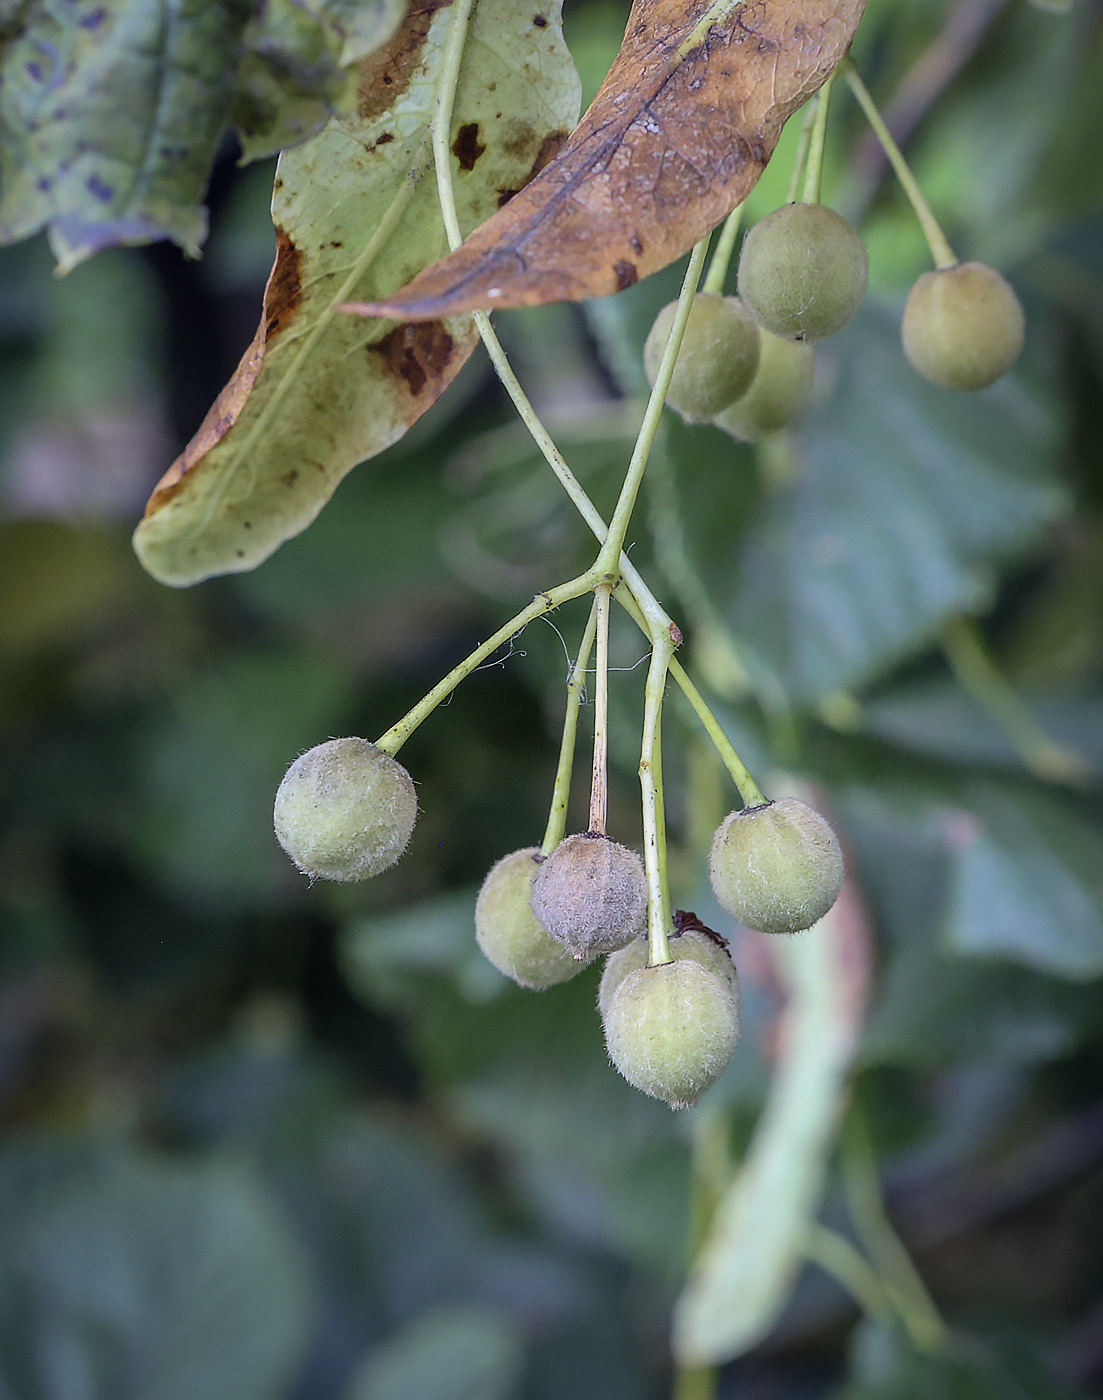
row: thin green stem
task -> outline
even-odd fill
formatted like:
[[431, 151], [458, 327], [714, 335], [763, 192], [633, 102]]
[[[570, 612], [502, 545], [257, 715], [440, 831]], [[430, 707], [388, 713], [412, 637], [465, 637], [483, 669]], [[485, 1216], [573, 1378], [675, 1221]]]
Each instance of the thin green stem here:
[[597, 581], [592, 570], [585, 574], [536, 596], [531, 603], [519, 612], [454, 668], [425, 696], [377, 741], [377, 747], [393, 756], [420, 725], [456, 688], [469, 675], [501, 646], [535, 619], [557, 608], [567, 601], [591, 591]]
[[594, 608], [596, 620], [596, 675], [592, 774], [588, 830], [602, 835], [606, 834], [608, 798], [608, 660], [610, 589], [608, 585], [602, 584], [595, 589]]
[[549, 855], [563, 840], [565, 833], [580, 706], [585, 684], [586, 669], [595, 638], [597, 621], [596, 609], [593, 605], [575, 660], [571, 667], [566, 689], [566, 706], [563, 724], [559, 756], [548, 820], [541, 846], [542, 855]]
[[816, 101], [809, 101], [805, 106], [796, 150], [785, 201], [788, 204], [796, 201], [807, 156], [811, 133], [818, 109], [818, 97]]
[[822, 86], [818, 94], [816, 112], [809, 141], [802, 199], [804, 203], [819, 204], [820, 198], [827, 122], [831, 89], [834, 78], [833, 73]]
[[[497, 373], [532, 438], [586, 524], [605, 549], [609, 541], [610, 530], [554, 443], [524, 391], [485, 313], [475, 312], [474, 320]], [[443, 70], [450, 83], [442, 85], [433, 131], [433, 148], [436, 165], [439, 199], [450, 244], [454, 249], [462, 240], [456, 208], [450, 162], [449, 137], [454, 93], [472, 0], [455, 0], [447, 42], [446, 66]], [[633, 459], [640, 476], [661, 418], [661, 409], [676, 355], [675, 331], [680, 345], [679, 317], [687, 318], [692, 295], [686, 296], [686, 287], [696, 288], [708, 240], [704, 240], [694, 250], [686, 276], [679, 311], [672, 328], [655, 388], [651, 396], [641, 433]], [[626, 599], [617, 591], [616, 595], [654, 645], [672, 649], [680, 639], [680, 632], [621, 548], [613, 576], [622, 576], [631, 595]], [[691, 701], [714, 741], [719, 737], [721, 755], [743, 793], [761, 794], [702, 699], [675, 661], [673, 673], [684, 691], [689, 685], [692, 691]], [[398, 739], [399, 744], [426, 715], [422, 714]], [[404, 719], [383, 737], [388, 741], [405, 723]], [[605, 571], [605, 560], [600, 554], [597, 567]], [[511, 624], [506, 624], [506, 635], [512, 635]], [[662, 372], [668, 368], [665, 384]], [[711, 720], [711, 729], [704, 716]]]
[[991, 716], [1028, 769], [1042, 780], [1068, 782], [1084, 781], [1090, 767], [1081, 756], [1051, 740], [1025, 703], [1001, 673], [987, 649], [978, 627], [970, 619], [959, 617], [946, 625], [942, 635], [942, 647], [957, 681]]
[[673, 1393], [673, 1400], [715, 1400], [718, 1391], [719, 1371], [716, 1367], [678, 1369], [675, 1374]]
[[845, 76], [850, 87], [879, 141], [920, 223], [936, 267], [943, 270], [957, 265], [958, 260], [933, 214], [909, 166], [871, 97], [852, 60], [848, 57], [845, 61]]
[[676, 361], [696, 293], [709, 242], [707, 236], [695, 246], [689, 260], [675, 314], [622, 487], [608, 529], [606, 538], [600, 549], [596, 567], [612, 580], [618, 575], [620, 558], [629, 524], [652, 445], [660, 424], [664, 403], [674, 371]]
[[702, 288], [705, 294], [722, 294], [728, 270], [740, 228], [744, 204], [740, 204], [730, 213], [725, 222], [710, 261], [708, 270]]
[[872, 1318], [885, 1318], [892, 1315], [893, 1310], [890, 1296], [878, 1274], [855, 1246], [843, 1236], [814, 1221], [809, 1228], [805, 1244], [806, 1257], [834, 1278], [848, 1292], [863, 1311]]
[[669, 637], [654, 642], [645, 689], [644, 723], [639, 770], [643, 811], [644, 865], [648, 891], [649, 965], [654, 966], [671, 962], [667, 936], [671, 920], [667, 883], [665, 825], [660, 735], [662, 707], [668, 673], [674, 655], [674, 643]]
[[455, 97], [468, 27], [475, 0], [453, 0], [437, 86], [437, 107], [432, 124], [432, 145], [437, 177], [438, 195], [443, 220], [450, 247], [455, 248], [462, 242], [463, 236], [460, 228], [452, 183], [450, 139]]
[[858, 1235], [914, 1345], [921, 1351], [938, 1352], [946, 1348], [949, 1332], [911, 1258], [895, 1231], [886, 1211], [874, 1154], [858, 1109], [853, 1105], [842, 1138], [842, 1167], [850, 1210]]
[[767, 800], [701, 695], [678, 661], [672, 657], [670, 665], [671, 672], [713, 743], [733, 779], [745, 807], [754, 807], [765, 805]]

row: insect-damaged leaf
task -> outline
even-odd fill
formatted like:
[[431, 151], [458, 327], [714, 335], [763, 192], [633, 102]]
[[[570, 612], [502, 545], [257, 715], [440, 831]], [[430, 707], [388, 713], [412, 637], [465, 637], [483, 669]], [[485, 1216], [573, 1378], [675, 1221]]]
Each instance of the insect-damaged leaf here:
[[510, 205], [470, 236], [458, 250], [421, 274], [402, 293], [358, 310], [425, 320], [472, 309], [531, 305], [609, 295], [666, 266], [694, 244], [751, 191], [773, 150], [786, 119], [820, 87], [842, 58], [862, 15], [866, 0], [635, 0], [621, 52], [589, 111], [555, 161]]
[[[439, 396], [472, 350], [477, 336], [467, 317], [414, 326], [336, 316], [333, 308], [342, 300], [388, 295], [447, 248], [431, 166], [430, 127], [450, 10], [441, 0], [426, 0], [412, 11], [393, 41], [363, 64], [359, 110], [353, 118], [335, 118], [317, 137], [280, 158], [273, 202], [279, 247], [257, 336], [192, 442], [156, 488], [134, 540], [144, 566], [163, 582], [182, 586], [212, 575], [252, 568], [310, 523], [350, 468], [393, 443]], [[561, 35], [558, 3], [534, 7], [529, 0], [481, 0], [468, 35], [455, 103], [453, 171], [461, 220], [474, 227], [517, 191], [560, 144], [578, 114], [579, 82]]]

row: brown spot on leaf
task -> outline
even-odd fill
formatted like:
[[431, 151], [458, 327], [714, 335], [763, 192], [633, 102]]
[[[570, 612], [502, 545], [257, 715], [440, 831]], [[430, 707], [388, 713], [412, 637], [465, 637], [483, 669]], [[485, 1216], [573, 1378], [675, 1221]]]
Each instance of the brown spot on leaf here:
[[561, 150], [521, 192], [470, 235], [463, 245], [385, 300], [363, 304], [364, 315], [428, 320], [478, 309], [533, 305], [611, 294], [624, 286], [624, 267], [629, 264], [638, 279], [672, 263], [746, 197], [759, 178], [787, 119], [817, 91], [845, 54], [864, 9], [866, 0], [762, 0], [720, 7], [708, 0], [634, 0], [624, 43], [593, 104]]
[[633, 232], [629, 238], [630, 245], [637, 256], [642, 256], [645, 248], [637, 232]]
[[622, 291], [634, 285], [638, 280], [638, 272], [635, 264], [626, 260], [618, 260], [613, 266], [617, 290]]
[[282, 228], [276, 227], [277, 247], [276, 260], [267, 285], [265, 297], [265, 339], [269, 343], [292, 322], [299, 308], [302, 293], [301, 274], [301, 257], [299, 251]]
[[542, 29], [547, 27], [549, 21], [542, 15], [539, 14], [534, 17], [533, 22], [534, 26]]
[[366, 58], [361, 65], [358, 101], [358, 113], [362, 120], [369, 122], [383, 115], [405, 90], [421, 59], [424, 46], [435, 12], [449, 4], [452, 0], [418, 0], [408, 11], [402, 25], [389, 43]]
[[429, 382], [439, 379], [448, 367], [453, 353], [454, 339], [441, 321], [418, 323], [406, 323], [398, 326], [380, 341], [369, 347], [368, 354], [381, 356], [390, 374], [405, 381], [410, 394], [417, 398]]
[[479, 139], [479, 123], [469, 123], [460, 127], [452, 147], [452, 151], [459, 163], [461, 170], [467, 172], [473, 169], [478, 160], [487, 148]]

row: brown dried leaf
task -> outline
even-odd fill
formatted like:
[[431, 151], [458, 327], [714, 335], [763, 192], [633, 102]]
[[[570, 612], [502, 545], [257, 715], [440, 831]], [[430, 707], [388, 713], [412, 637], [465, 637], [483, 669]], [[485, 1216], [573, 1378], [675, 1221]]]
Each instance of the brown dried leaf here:
[[[251, 569], [311, 522], [349, 469], [395, 442], [443, 392], [478, 341], [469, 317], [423, 318], [417, 325], [336, 316], [335, 305], [349, 298], [389, 296], [447, 248], [428, 144], [451, 9], [448, 0], [419, 0], [392, 41], [362, 63], [359, 111], [332, 120], [317, 137], [281, 155], [272, 203], [279, 244], [257, 336], [194, 438], [154, 491], [134, 545], [146, 570], [165, 583], [182, 586], [216, 574]], [[482, 0], [476, 10], [459, 75], [454, 114], [453, 174], [462, 218], [477, 225], [527, 182], [577, 118], [580, 86], [560, 29], [560, 0], [543, 0], [539, 14], [529, 0]]]
[[864, 9], [866, 0], [659, 0], [634, 0], [622, 49], [593, 104], [561, 152], [525, 190], [478, 229], [457, 250], [417, 276], [404, 290], [384, 300], [347, 307], [362, 313], [421, 320], [475, 310], [533, 305], [613, 294], [669, 264], [686, 251], [748, 194], [760, 175], [789, 116], [819, 89], [844, 56]]

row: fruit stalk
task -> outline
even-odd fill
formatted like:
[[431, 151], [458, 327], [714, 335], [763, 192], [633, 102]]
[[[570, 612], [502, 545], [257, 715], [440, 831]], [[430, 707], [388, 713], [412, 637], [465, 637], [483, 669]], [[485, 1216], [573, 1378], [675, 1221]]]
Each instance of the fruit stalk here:
[[674, 317], [622, 487], [595, 567], [614, 581], [619, 575], [619, 562], [629, 524], [648, 459], [661, 419], [664, 404], [685, 330], [693, 305], [709, 242], [707, 235], [694, 248], [687, 267]]
[[596, 663], [595, 708], [591, 790], [588, 828], [591, 833], [606, 834], [608, 797], [608, 655], [610, 587], [602, 583], [595, 589], [593, 611], [596, 627]]
[[846, 79], [892, 166], [895, 173], [911, 204], [923, 231], [936, 267], [942, 270], [955, 266], [958, 260], [933, 214], [908, 164], [873, 101], [852, 60], [848, 57], [844, 62]]
[[586, 669], [594, 642], [597, 622], [596, 607], [592, 606], [586, 628], [568, 677], [566, 703], [558, 763], [547, 825], [540, 849], [543, 856], [549, 855], [564, 838], [576, 740], [579, 710], [585, 683]]
[[668, 931], [671, 923], [667, 867], [667, 853], [661, 755], [661, 714], [667, 676], [673, 661], [674, 642], [668, 638], [654, 643], [646, 684], [643, 733], [639, 771], [642, 798], [644, 837], [644, 865], [648, 888], [648, 915], [649, 965], [656, 966], [670, 961]]
[[820, 202], [822, 171], [830, 93], [834, 78], [833, 73], [822, 86], [817, 96], [817, 104], [808, 142], [807, 159], [802, 197], [803, 203], [816, 204]]
[[707, 294], [721, 295], [735, 244], [739, 233], [744, 205], [741, 203], [730, 213], [725, 222], [710, 261], [709, 267], [701, 290]]

